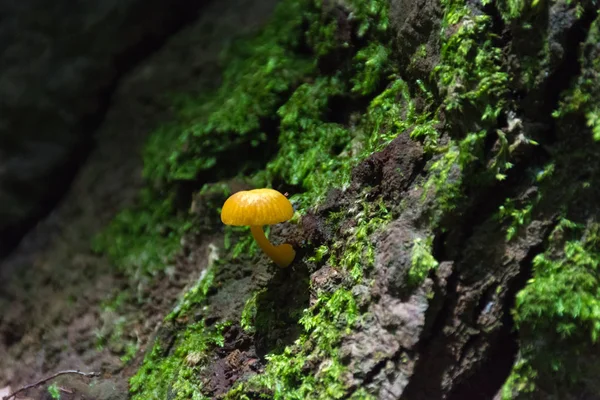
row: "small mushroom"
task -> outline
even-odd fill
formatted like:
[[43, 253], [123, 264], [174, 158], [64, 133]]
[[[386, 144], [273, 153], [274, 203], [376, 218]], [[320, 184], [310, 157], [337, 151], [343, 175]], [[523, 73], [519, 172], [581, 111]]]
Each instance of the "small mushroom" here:
[[230, 196], [224, 203], [221, 214], [221, 219], [224, 224], [236, 226], [250, 226], [253, 237], [262, 250], [280, 267], [287, 267], [295, 259], [295, 251], [290, 244], [282, 244], [274, 247], [266, 237], [263, 231], [263, 225], [270, 225], [280, 223], [289, 220], [293, 215], [294, 211], [291, 203], [285, 196], [276, 190], [266, 188], [238, 192]]

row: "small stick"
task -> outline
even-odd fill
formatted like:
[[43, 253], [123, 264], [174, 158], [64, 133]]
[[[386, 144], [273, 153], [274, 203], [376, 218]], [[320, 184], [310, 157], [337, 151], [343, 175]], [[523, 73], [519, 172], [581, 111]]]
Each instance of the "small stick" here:
[[6, 396], [1, 400], [8, 400], [16, 397], [16, 395], [22, 392], [38, 386], [43, 384], [59, 376], [69, 374], [76, 374], [87, 377], [96, 377], [100, 376], [100, 373], [96, 372], [85, 373], [78, 370], [63, 370], [65, 371], [60, 371], [48, 377], [42, 379], [32, 384], [29, 384], [24, 386], [12, 393]]

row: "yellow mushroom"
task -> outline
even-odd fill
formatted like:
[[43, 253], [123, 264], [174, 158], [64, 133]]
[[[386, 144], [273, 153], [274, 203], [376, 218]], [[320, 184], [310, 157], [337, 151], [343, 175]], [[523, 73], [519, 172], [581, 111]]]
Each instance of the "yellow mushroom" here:
[[282, 194], [276, 190], [264, 188], [238, 192], [230, 196], [224, 203], [221, 214], [221, 219], [224, 224], [236, 226], [250, 226], [251, 231], [254, 238], [262, 250], [280, 267], [287, 267], [295, 259], [295, 251], [290, 244], [282, 244], [274, 247], [266, 237], [263, 231], [263, 226], [280, 223], [289, 220], [294, 214], [293, 208], [289, 200]]

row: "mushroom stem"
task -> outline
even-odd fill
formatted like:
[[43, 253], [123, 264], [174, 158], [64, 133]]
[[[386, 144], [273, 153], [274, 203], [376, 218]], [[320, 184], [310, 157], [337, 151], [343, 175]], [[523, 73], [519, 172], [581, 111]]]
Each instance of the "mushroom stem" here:
[[276, 246], [272, 245], [265, 235], [262, 226], [251, 226], [251, 231], [254, 238], [259, 246], [264, 252], [269, 257], [280, 267], [286, 267], [291, 264], [295, 257], [295, 251], [290, 244], [284, 244]]

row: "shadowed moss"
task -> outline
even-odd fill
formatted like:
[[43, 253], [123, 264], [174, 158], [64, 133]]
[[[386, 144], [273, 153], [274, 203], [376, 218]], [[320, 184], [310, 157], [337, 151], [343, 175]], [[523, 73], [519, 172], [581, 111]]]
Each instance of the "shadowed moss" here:
[[[174, 121], [159, 128], [150, 137], [144, 149], [144, 176], [149, 185], [141, 194], [137, 206], [120, 213], [111, 224], [95, 241], [95, 249], [109, 254], [123, 272], [135, 277], [164, 269], [168, 258], [178, 249], [181, 236], [191, 225], [191, 217], [186, 210], [180, 211], [174, 205], [178, 182], [185, 180], [193, 181], [202, 173], [210, 174], [212, 182], [222, 177], [243, 173], [248, 166], [230, 161], [240, 149], [256, 148], [256, 154], [263, 154], [256, 147], [264, 146], [270, 132], [265, 131], [265, 121], [271, 119], [291, 88], [315, 69], [314, 58], [300, 50], [303, 40], [302, 24], [308, 18], [314, 18], [315, 9], [307, 7], [308, 1], [287, 1], [276, 10], [271, 23], [257, 36], [236, 41], [223, 55], [225, 66], [222, 84], [216, 92], [181, 99], [175, 107], [178, 111]], [[225, 167], [214, 168], [224, 161]]]
[[566, 118], [581, 115], [585, 116], [587, 125], [591, 130], [594, 140], [600, 141], [600, 44], [600, 19], [596, 18], [591, 26], [586, 40], [581, 47], [580, 56], [580, 63], [582, 72], [573, 86], [565, 95], [561, 101], [558, 109], [552, 114], [556, 118]]
[[483, 142], [493, 129], [497, 127], [498, 118], [502, 112], [506, 112], [509, 103], [507, 99], [509, 74], [503, 69], [502, 49], [495, 44], [495, 36], [491, 28], [492, 18], [488, 14], [476, 13], [465, 1], [446, 0], [442, 2], [443, 8], [441, 57], [440, 62], [433, 71], [442, 100], [437, 113], [443, 113], [443, 118], [446, 122], [444, 130], [451, 132], [451, 139], [444, 145], [437, 145], [439, 134], [431, 127], [426, 142], [428, 151], [433, 154], [433, 162], [428, 166], [429, 177], [424, 186], [425, 191], [424, 195], [434, 199], [432, 214], [432, 223], [437, 226], [443, 214], [453, 211], [461, 201], [466, 186], [488, 184], [492, 178], [502, 179], [504, 171], [510, 167], [510, 163], [494, 163], [490, 169], [481, 168]]
[[132, 280], [140, 280], [144, 277], [153, 275], [169, 265], [171, 258], [180, 247], [180, 237], [192, 227], [191, 222], [185, 219], [185, 215], [174, 207], [172, 194], [168, 193], [162, 198], [149, 189], [143, 189], [138, 198], [136, 206], [121, 212], [116, 216], [106, 229], [94, 238], [92, 246], [95, 251], [104, 253], [109, 255], [118, 269]]

